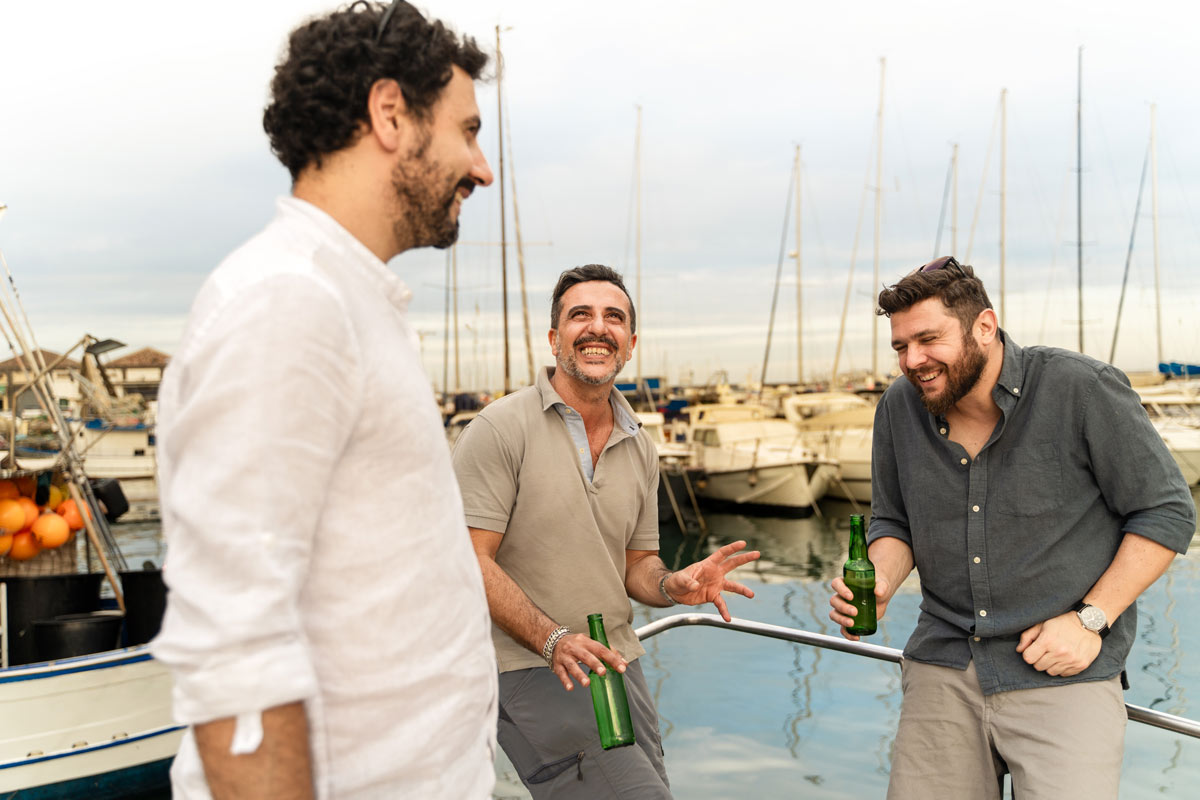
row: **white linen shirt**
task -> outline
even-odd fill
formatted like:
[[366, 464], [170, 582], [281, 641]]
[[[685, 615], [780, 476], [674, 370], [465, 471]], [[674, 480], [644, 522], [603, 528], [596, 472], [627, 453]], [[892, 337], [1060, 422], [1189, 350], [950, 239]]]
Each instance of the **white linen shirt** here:
[[[417, 339], [404, 316], [411, 293], [379, 259], [323, 211], [301, 200], [286, 197], [267, 228], [229, 256], [206, 281], [193, 306], [183, 340], [161, 383], [157, 434], [169, 607], [151, 652], [173, 671], [175, 718], [186, 725], [243, 715], [302, 700], [308, 716], [316, 793], [320, 798], [488, 798], [494, 781], [497, 671], [485, 596], [430, 384], [422, 370]], [[176, 800], [210, 797], [190, 728], [172, 770]]]

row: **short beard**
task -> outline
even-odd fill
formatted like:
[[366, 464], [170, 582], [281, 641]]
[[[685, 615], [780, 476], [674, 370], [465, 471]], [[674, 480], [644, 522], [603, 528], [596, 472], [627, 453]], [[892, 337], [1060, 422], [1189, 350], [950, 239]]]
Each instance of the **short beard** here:
[[946, 365], [947, 386], [939, 395], [931, 397], [922, 390], [919, 380], [914, 372], [909, 372], [907, 376], [917, 387], [922, 404], [934, 416], [943, 416], [947, 413], [976, 386], [982, 375], [987, 363], [987, 357], [983, 349], [968, 331], [963, 338], [963, 355], [952, 364]]
[[446, 195], [438, 196], [439, 188], [446, 180], [438, 162], [425, 159], [433, 134], [422, 127], [418, 143], [395, 167], [392, 174], [392, 185], [402, 209], [401, 215], [393, 224], [394, 236], [404, 249], [428, 246], [443, 249], [457, 242], [459, 227], [457, 219], [452, 219], [451, 209], [461, 181], [455, 184]]
[[[571, 377], [590, 385], [601, 386], [611, 382], [619, 375], [626, 362], [621, 356], [620, 351], [615, 342], [606, 337], [589, 336], [578, 339], [569, 347], [564, 349], [557, 358], [558, 367]], [[589, 375], [579, 366], [576, 356], [576, 349], [580, 346], [592, 342], [602, 342], [613, 348], [615, 355], [614, 369], [600, 377]]]

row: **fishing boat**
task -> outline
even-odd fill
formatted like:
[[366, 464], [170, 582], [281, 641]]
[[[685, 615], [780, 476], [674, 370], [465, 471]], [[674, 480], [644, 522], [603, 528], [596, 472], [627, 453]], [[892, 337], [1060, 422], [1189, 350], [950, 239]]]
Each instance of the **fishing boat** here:
[[[116, 481], [107, 481], [100, 494], [88, 476], [80, 446], [91, 435], [78, 421], [68, 422], [51, 378], [57, 365], [78, 348], [93, 359], [109, 345], [86, 335], [60, 359], [48, 361], [36, 341], [9, 272], [6, 289], [0, 291], [0, 329], [19, 366], [22, 386], [7, 385], [10, 408], [21, 408], [21, 398], [34, 398], [58, 447], [27, 460], [12, 446], [0, 459], [0, 583], [0, 798], [114, 798], [169, 786], [169, 768], [183, 733], [171, 716], [171, 679], [165, 668], [151, 657], [146, 644], [156, 633], [165, 603], [165, 590], [158, 570], [130, 571], [108, 525], [124, 503]], [[14, 413], [5, 438], [16, 442]], [[104, 582], [112, 588], [111, 603], [101, 599]]]
[[712, 502], [759, 508], [800, 515], [812, 514], [837, 474], [837, 464], [804, 445], [798, 430], [789, 422], [769, 416], [762, 407], [749, 404], [733, 405], [707, 404], [686, 408], [693, 466], [698, 472], [695, 488], [696, 494]]

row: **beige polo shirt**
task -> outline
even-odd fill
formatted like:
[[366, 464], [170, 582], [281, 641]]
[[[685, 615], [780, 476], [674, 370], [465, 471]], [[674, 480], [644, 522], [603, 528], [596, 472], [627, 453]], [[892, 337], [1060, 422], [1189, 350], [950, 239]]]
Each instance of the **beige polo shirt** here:
[[[625, 550], [658, 550], [657, 488], [658, 464], [654, 443], [640, 427], [634, 435], [617, 424], [598, 460], [592, 481], [584, 475], [573, 441], [555, 405], [564, 404], [549, 382], [552, 368], [542, 368], [534, 385], [489, 404], [466, 428], [455, 445], [453, 460], [469, 526], [504, 534], [495, 561], [540, 609], [561, 625], [586, 634], [588, 614], [602, 612], [610, 645], [630, 661], [645, 653], [632, 629], [632, 607], [624, 586]], [[526, 649], [493, 624], [492, 631], [500, 672], [546, 665], [540, 654]], [[611, 402], [636, 418], [626, 400], [614, 388]]]

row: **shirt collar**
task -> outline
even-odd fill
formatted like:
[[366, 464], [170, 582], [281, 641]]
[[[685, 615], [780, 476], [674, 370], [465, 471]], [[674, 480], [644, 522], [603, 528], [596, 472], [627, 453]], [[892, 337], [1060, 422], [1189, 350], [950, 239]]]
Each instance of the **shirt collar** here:
[[324, 210], [302, 199], [292, 196], [283, 196], [277, 199], [278, 214], [281, 218], [302, 221], [310, 231], [314, 232], [319, 240], [317, 256], [327, 255], [336, 271], [349, 266], [360, 276], [376, 286], [393, 305], [402, 312], [407, 310], [413, 294], [400, 277], [388, 269], [385, 263]]
[[[614, 386], [610, 392], [610, 403], [614, 411], [614, 423], [626, 433], [632, 436], [636, 435], [642, 424], [625, 398]], [[570, 408], [557, 393], [550, 381], [552, 375], [555, 368], [547, 366], [540, 369], [536, 378], [535, 385], [541, 396], [543, 411], [549, 410], [556, 405]]]
[[1011, 407], [1015, 400], [1019, 399], [1024, 379], [1024, 350], [1012, 340], [1010, 336], [1000, 329], [999, 333], [1003, 346], [1003, 354], [1002, 367], [996, 385], [993, 389], [993, 396], [997, 403], [1006, 410]]

